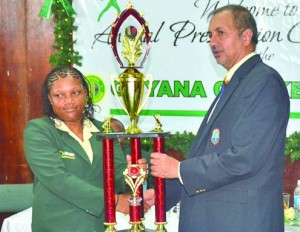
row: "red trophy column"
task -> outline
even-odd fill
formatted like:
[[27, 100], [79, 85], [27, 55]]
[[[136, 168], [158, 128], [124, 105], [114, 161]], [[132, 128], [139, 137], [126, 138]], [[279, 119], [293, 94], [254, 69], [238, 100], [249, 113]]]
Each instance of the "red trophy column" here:
[[[139, 138], [133, 137], [135, 138], [130, 138], [131, 148], [131, 160], [132, 164], [138, 164], [138, 160], [142, 158], [141, 153], [141, 142], [140, 138]], [[137, 195], [142, 199], [140, 205], [141, 203], [140, 212], [141, 212], [140, 215], [141, 220], [145, 219], [144, 218], [143, 198], [143, 187], [142, 185], [138, 187]]]
[[114, 146], [113, 139], [104, 138], [102, 141], [103, 149], [103, 169], [104, 175], [103, 173], [104, 182], [103, 180], [104, 188], [104, 200], [105, 220], [104, 225], [107, 227], [106, 232], [111, 232], [116, 231], [114, 227], [115, 224], [116, 226], [115, 195], [115, 187], [114, 166]]
[[[166, 220], [165, 199], [165, 181], [164, 179], [159, 177], [155, 177], [154, 179], [155, 199], [155, 223], [157, 227], [156, 231], [166, 231], [165, 227], [163, 226], [167, 223]], [[155, 137], [157, 138], [153, 138], [153, 148], [154, 152], [158, 152], [163, 153], [164, 151], [164, 137]]]

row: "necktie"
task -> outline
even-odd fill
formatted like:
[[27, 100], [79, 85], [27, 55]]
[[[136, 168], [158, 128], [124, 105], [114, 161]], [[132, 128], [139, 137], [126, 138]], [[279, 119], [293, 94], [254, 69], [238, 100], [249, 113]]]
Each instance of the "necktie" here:
[[226, 83], [224, 79], [222, 86], [221, 87], [220, 93], [219, 91], [218, 99], [222, 98], [220, 97], [222, 96], [227, 84]]

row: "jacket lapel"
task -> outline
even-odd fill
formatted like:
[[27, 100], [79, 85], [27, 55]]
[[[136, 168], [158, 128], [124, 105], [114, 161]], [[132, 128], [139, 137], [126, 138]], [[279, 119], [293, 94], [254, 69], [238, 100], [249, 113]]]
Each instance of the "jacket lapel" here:
[[210, 106], [199, 128], [195, 139], [189, 152], [189, 156], [190, 158], [196, 155], [194, 151], [198, 148], [204, 139], [207, 135], [206, 134], [208, 130], [207, 121], [210, 114], [212, 110], [214, 105], [215, 105], [218, 98], [216, 97], [213, 102]]
[[74, 151], [76, 155], [77, 155], [81, 157], [85, 160], [90, 163], [90, 161], [86, 153], [79, 143], [70, 136], [67, 132], [63, 132], [62, 135], [62, 140], [66, 147], [69, 147], [70, 151]]
[[222, 96], [217, 104], [215, 109], [208, 123], [206, 128], [210, 128], [213, 124], [217, 118], [228, 101], [238, 86], [240, 81], [239, 82], [239, 78], [232, 78], [232, 79], [228, 85], [227, 85], [225, 90]]
[[195, 151], [199, 149], [202, 145], [202, 143], [206, 144], [206, 142], [212, 127], [213, 126], [215, 121], [218, 117], [222, 110], [230, 99], [235, 90], [239, 85], [240, 81], [244, 78], [257, 63], [262, 62], [262, 61], [259, 55], [255, 55], [245, 62], [233, 75], [231, 80], [227, 86], [215, 109], [211, 116], [210, 120], [207, 122], [208, 117], [214, 106], [217, 100], [217, 97], [215, 98], [202, 122], [197, 134], [197, 136], [194, 141], [196, 142], [192, 145], [190, 152], [190, 157], [193, 157], [197, 155]]
[[[93, 166], [98, 165], [98, 164], [102, 158], [103, 154], [102, 156], [102, 140], [98, 139], [97, 136], [97, 134], [100, 132], [94, 133], [96, 132], [92, 132], [92, 138], [91, 136], [90, 141], [94, 156], [93, 157]], [[101, 154], [99, 154], [95, 153], [97, 152]]]

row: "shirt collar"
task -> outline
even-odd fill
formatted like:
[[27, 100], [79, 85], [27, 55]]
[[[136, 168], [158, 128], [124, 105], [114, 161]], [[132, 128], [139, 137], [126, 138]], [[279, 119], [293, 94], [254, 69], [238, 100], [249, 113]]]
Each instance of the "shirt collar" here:
[[256, 55], [256, 52], [253, 52], [247, 55], [237, 63], [230, 69], [226, 75], [225, 80], [223, 80], [227, 83], [229, 83], [229, 82], [237, 69], [244, 63], [253, 56]]
[[[88, 119], [84, 119], [83, 125], [84, 129], [85, 131], [85, 129], [91, 132], [100, 132], [100, 130]], [[55, 118], [54, 120], [55, 126], [57, 129], [67, 132], [71, 132], [71, 131], [64, 122], [59, 119]]]

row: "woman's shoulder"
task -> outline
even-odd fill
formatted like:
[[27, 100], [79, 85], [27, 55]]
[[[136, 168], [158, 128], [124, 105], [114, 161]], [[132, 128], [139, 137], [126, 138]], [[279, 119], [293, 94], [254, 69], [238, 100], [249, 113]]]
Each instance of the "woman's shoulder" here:
[[90, 119], [90, 120], [97, 128], [98, 129], [101, 131], [102, 131], [103, 122], [95, 119]]
[[24, 139], [27, 140], [33, 138], [38, 138], [40, 139], [45, 136], [49, 136], [51, 134], [56, 133], [55, 131], [56, 129], [52, 120], [48, 117], [41, 117], [43, 118], [38, 118], [30, 120], [27, 124], [24, 131]]
[[27, 123], [25, 130], [28, 130], [32, 128], [40, 128], [44, 129], [53, 127], [54, 129], [54, 123], [49, 117], [45, 116], [45, 117], [38, 118], [29, 120]]
[[41, 125], [45, 126], [48, 125], [52, 125], [54, 124], [52, 120], [48, 117], [47, 116], [39, 118], [29, 120], [27, 123], [27, 125]]

